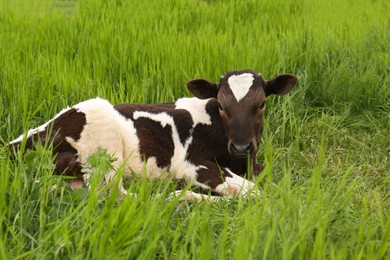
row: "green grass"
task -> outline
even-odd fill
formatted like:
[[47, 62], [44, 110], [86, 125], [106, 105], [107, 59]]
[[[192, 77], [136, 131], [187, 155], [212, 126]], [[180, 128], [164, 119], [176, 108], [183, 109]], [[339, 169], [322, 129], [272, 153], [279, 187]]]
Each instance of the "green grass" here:
[[[0, 9], [0, 259], [104, 259], [191, 259], [389, 259], [390, 253], [390, 7], [386, 0], [293, 1], [273, 0], [258, 1], [206, 0], [151, 1], [100, 0], [1, 0]], [[268, 79], [280, 73], [291, 73], [299, 76], [300, 84], [288, 97], [270, 98], [267, 104], [266, 128], [258, 159], [267, 166], [256, 182], [263, 194], [255, 199], [238, 198], [228, 201], [185, 204], [175, 200], [164, 201], [175, 186], [167, 183], [136, 180], [127, 184], [129, 190], [139, 196], [119, 197], [115, 187], [99, 187], [97, 178], [91, 189], [72, 192], [62, 177], [52, 175], [53, 167], [51, 149], [42, 147], [11, 160], [5, 144], [27, 130], [45, 122], [63, 108], [96, 96], [104, 97], [114, 103], [146, 103], [172, 101], [179, 97], [190, 95], [185, 87], [186, 81], [199, 77], [217, 81], [225, 71], [248, 68], [258, 70]], [[111, 160], [105, 153], [98, 153], [92, 160], [91, 170], [98, 176], [102, 174]]]

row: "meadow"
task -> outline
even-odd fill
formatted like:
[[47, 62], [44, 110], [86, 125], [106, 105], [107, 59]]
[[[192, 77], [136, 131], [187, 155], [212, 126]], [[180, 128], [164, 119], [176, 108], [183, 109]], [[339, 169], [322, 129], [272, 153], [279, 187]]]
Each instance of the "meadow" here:
[[[385, 0], [338, 0], [320, 1], [298, 0], [61, 0], [0, 0], [0, 259], [304, 259], [390, 259], [390, 2]], [[166, 102], [190, 95], [186, 88], [186, 81], [200, 77], [216, 81], [227, 71], [237, 69], [255, 69], [269, 79], [284, 72], [299, 76], [299, 85], [286, 97], [270, 97], [267, 101], [266, 127], [257, 160], [267, 165], [256, 181], [262, 195], [256, 198], [237, 198], [216, 202], [184, 203], [174, 199], [168, 202], [166, 198], [175, 187], [172, 183], [134, 179], [126, 188], [139, 196], [120, 197], [117, 191], [107, 192], [110, 187], [100, 187], [97, 178], [90, 190], [82, 189], [73, 192], [62, 177], [53, 175], [53, 158], [50, 146], [18, 154], [12, 160], [6, 143], [29, 129], [39, 126], [65, 107], [98, 96], [115, 103], [143, 103]], [[100, 177], [109, 168], [112, 158], [102, 151], [90, 158], [91, 166], [88, 170]]]

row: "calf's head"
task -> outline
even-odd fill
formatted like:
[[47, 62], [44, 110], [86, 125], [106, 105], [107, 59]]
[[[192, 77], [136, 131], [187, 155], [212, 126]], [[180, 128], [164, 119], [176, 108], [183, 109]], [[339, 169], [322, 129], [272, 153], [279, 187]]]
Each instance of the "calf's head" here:
[[270, 94], [285, 95], [297, 84], [297, 77], [290, 75], [284, 74], [270, 80], [264, 80], [261, 74], [250, 70], [232, 71], [222, 76], [218, 83], [213, 83], [204, 79], [197, 79], [190, 81], [187, 85], [189, 90], [197, 97], [201, 99], [216, 98], [219, 106], [219, 111], [226, 133], [228, 140], [228, 150], [231, 155], [240, 158], [245, 158], [249, 155], [253, 156], [256, 152], [261, 138], [263, 126], [263, 118], [266, 105], [266, 99]]

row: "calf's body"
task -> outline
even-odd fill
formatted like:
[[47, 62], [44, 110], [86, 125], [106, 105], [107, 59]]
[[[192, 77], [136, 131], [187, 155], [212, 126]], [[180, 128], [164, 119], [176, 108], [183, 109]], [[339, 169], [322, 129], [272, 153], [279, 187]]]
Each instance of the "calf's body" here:
[[[219, 83], [211, 83], [203, 79], [190, 81], [187, 86], [196, 97], [179, 99], [173, 103], [142, 105], [131, 104], [113, 105], [105, 100], [98, 98], [85, 101], [62, 111], [46, 124], [28, 132], [27, 136], [26, 147], [32, 149], [37, 141], [53, 143], [57, 174], [71, 175], [88, 186], [89, 175], [81, 172], [82, 167], [87, 165], [87, 158], [99, 148], [105, 149], [117, 159], [114, 163], [114, 169], [105, 176], [106, 181], [110, 180], [118, 168], [124, 166], [126, 178], [134, 172], [148, 178], [171, 178], [181, 180], [206, 190], [210, 190], [225, 196], [248, 193], [253, 187], [253, 183], [243, 178], [247, 170], [248, 160], [252, 163], [255, 171], [261, 170], [261, 165], [256, 164], [255, 157], [261, 137], [263, 114], [268, 82], [264, 81], [259, 74], [252, 71], [237, 71], [226, 74]], [[291, 78], [281, 80], [277, 85], [291, 89], [296, 83], [295, 76], [287, 76]], [[17, 151], [22, 141], [23, 135], [9, 144]]]

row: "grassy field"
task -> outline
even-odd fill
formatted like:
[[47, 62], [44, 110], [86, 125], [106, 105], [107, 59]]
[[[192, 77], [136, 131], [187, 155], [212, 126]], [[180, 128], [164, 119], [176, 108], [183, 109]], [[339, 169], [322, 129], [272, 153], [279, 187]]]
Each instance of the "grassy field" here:
[[[0, 0], [0, 259], [326, 259], [390, 259], [390, 2], [385, 0], [338, 0], [331, 1], [287, 0], [242, 1], [238, 0], [24, 0]], [[128, 190], [139, 195], [121, 198], [115, 191], [107, 196], [107, 189], [94, 184], [91, 189], [72, 192], [62, 177], [52, 176], [53, 166], [50, 146], [11, 159], [5, 144], [25, 131], [44, 123], [64, 107], [98, 96], [105, 98], [114, 103], [146, 103], [171, 101], [191, 94], [184, 88], [187, 81], [200, 77], [217, 81], [222, 73], [234, 69], [255, 69], [269, 79], [280, 73], [294, 73], [301, 79], [298, 87], [286, 98], [273, 97], [268, 101], [266, 127], [258, 159], [267, 166], [256, 182], [263, 196], [253, 199], [236, 198], [228, 201], [183, 204], [176, 200], [164, 201], [174, 187], [165, 183], [136, 180], [128, 184]], [[98, 176], [104, 173], [112, 159], [100, 152], [92, 158], [91, 170]]]

